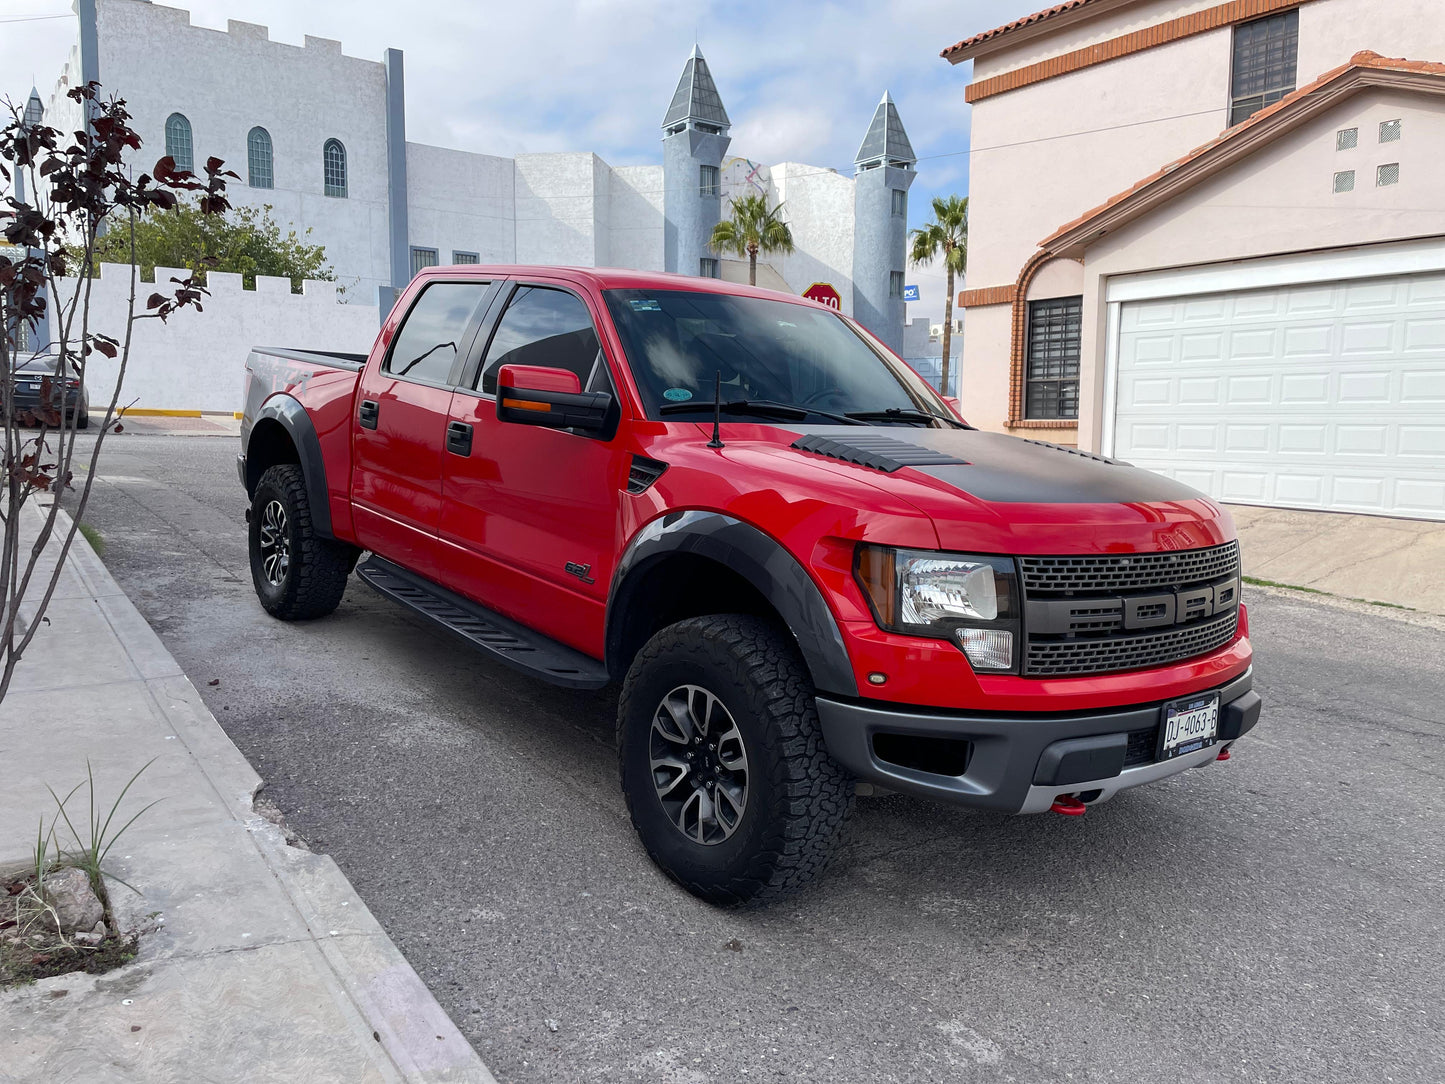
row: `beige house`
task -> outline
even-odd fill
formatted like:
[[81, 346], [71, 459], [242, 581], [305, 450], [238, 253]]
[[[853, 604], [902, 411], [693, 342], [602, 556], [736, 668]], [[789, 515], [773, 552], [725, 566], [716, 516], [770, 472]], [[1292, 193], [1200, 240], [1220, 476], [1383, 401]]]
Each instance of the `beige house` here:
[[1097, 450], [1172, 475], [1226, 501], [1445, 520], [1445, 63], [1445, 1], [1430, 0], [1072, 0], [944, 49], [950, 62], [972, 61], [971, 224], [962, 391], [964, 412], [975, 424]]

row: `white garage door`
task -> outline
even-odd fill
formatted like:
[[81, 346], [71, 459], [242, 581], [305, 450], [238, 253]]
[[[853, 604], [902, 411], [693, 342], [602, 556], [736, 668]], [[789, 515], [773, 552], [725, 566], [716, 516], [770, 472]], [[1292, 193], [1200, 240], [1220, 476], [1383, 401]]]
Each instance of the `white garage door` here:
[[1120, 317], [1115, 452], [1119, 458], [1173, 476], [1223, 501], [1445, 519], [1445, 274], [1431, 273], [1123, 303]]

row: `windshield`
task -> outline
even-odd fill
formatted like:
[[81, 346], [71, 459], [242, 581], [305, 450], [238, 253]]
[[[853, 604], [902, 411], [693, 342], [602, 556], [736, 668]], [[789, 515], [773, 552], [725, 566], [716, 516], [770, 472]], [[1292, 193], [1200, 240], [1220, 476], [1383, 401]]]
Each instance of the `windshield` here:
[[698, 419], [711, 415], [715, 376], [720, 373], [722, 401], [790, 405], [841, 416], [856, 413], [872, 417], [891, 410], [948, 419], [947, 408], [911, 373], [896, 371], [838, 316], [824, 308], [772, 300], [699, 291], [616, 289], [603, 292], [649, 415], [692, 417], [687, 408], [695, 406]]

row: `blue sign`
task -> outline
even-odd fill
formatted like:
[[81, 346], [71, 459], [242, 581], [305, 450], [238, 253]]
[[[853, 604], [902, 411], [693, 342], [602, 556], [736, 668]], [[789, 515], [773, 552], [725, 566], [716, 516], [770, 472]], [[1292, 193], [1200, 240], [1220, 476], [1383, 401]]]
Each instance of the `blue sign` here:
[[911, 301], [915, 302], [919, 300], [919, 287], [915, 285], [904, 285], [903, 298], [906, 302]]

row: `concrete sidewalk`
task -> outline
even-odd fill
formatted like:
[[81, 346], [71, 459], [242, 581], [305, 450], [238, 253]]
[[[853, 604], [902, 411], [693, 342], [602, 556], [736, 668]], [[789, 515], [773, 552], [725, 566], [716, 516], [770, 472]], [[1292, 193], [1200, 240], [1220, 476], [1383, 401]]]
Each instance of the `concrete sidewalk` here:
[[1233, 505], [1229, 506], [1239, 532], [1244, 573], [1248, 576], [1291, 586], [1309, 588], [1348, 598], [1391, 604], [1435, 614], [1445, 614], [1445, 522]]
[[493, 1078], [329, 857], [287, 845], [284, 831], [258, 813], [251, 802], [262, 782], [205, 707], [197, 690], [79, 535], [42, 629], [25, 656], [0, 711], [0, 867], [24, 862], [33, 847], [38, 816], [55, 814], [47, 783], [62, 794], [85, 777], [88, 757], [106, 808], [136, 769], [155, 758], [124, 801], [123, 812], [163, 798], [125, 834], [108, 864], [142, 895], [114, 886], [111, 895], [124, 926], [150, 926], [134, 962], [104, 976], [70, 974], [0, 993], [0, 1081], [186, 1081], [277, 1080], [314, 1082], [465, 1081], [494, 1084]]

